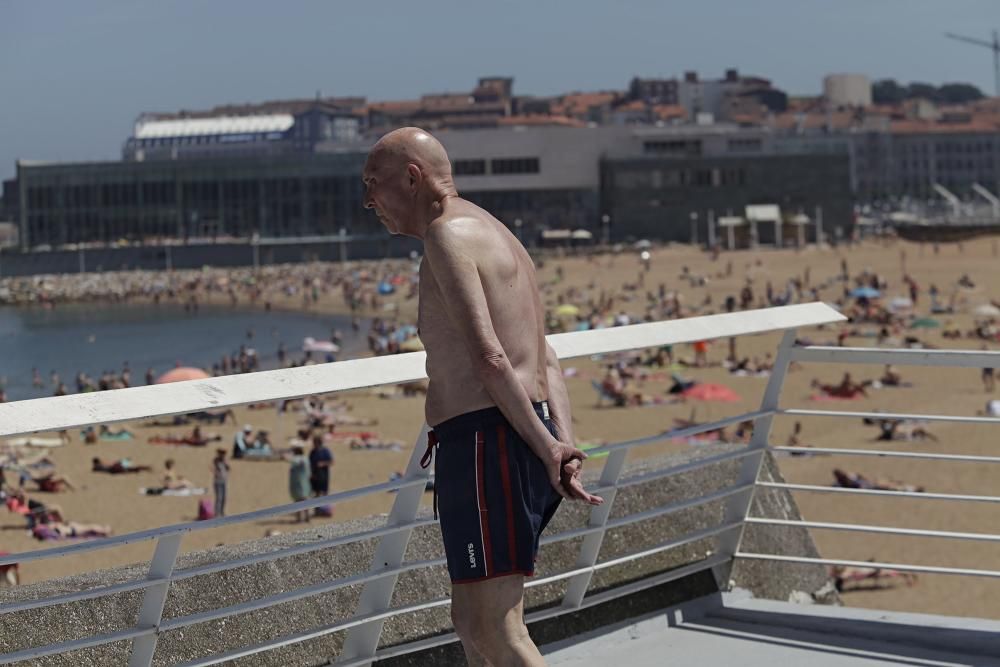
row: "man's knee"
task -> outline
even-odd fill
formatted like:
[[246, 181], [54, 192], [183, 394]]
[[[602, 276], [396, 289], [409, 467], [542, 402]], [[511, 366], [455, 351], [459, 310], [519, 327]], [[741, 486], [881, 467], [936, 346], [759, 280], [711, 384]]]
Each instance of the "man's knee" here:
[[455, 630], [461, 640], [472, 645], [485, 656], [497, 655], [497, 651], [503, 652], [513, 644], [521, 641], [528, 636], [528, 631], [520, 614], [511, 609], [504, 611], [492, 605], [452, 605], [452, 619]]

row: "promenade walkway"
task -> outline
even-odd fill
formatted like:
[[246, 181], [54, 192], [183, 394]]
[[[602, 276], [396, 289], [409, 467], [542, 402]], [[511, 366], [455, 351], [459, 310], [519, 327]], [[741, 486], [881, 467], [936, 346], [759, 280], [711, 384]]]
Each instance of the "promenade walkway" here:
[[1000, 622], [986, 620], [820, 606], [807, 606], [748, 598], [738, 592], [700, 600], [565, 642], [542, 648], [551, 667], [593, 667], [613, 665], [632, 667], [712, 666], [775, 667], [975, 666], [979, 667], [1000, 666]]

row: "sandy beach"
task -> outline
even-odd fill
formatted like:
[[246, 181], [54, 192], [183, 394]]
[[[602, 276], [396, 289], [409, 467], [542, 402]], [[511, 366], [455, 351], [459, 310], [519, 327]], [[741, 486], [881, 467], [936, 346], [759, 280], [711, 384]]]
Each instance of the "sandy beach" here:
[[[988, 239], [939, 248], [902, 243], [869, 241], [852, 247], [724, 253], [717, 258], [688, 247], [653, 248], [646, 273], [635, 250], [598, 257], [547, 258], [538, 272], [547, 306], [557, 306], [557, 295], [572, 287], [592, 296], [603, 289], [616, 297], [614, 310], [641, 317], [646, 292], [656, 292], [660, 284], [681, 293], [686, 316], [721, 312], [727, 296], [737, 295], [749, 278], [758, 297], [769, 281], [778, 292], [793, 278], [818, 287], [820, 299], [831, 301], [842, 296], [841, 263], [846, 261], [853, 276], [867, 267], [888, 279], [887, 298], [906, 296], [903, 267], [920, 285], [917, 314], [928, 314], [928, 286], [937, 285], [941, 303], [953, 302], [955, 313], [935, 315], [940, 327], [905, 331], [934, 346], [981, 350], [984, 340], [943, 338], [942, 331], [973, 328], [972, 308], [1000, 299], [1000, 263], [993, 243]], [[80, 489], [56, 494], [33, 493], [33, 498], [61, 505], [71, 520], [109, 524], [119, 534], [195, 519], [198, 498], [139, 496], [138, 487], [158, 485], [166, 458], [175, 458], [178, 473], [210, 491], [214, 443], [202, 448], [147, 444], [149, 436], [190, 432], [190, 427], [148, 427], [132, 422], [135, 440], [84, 445], [78, 431], [70, 434], [69, 444], [51, 450], [59, 472], [69, 476]], [[728, 385], [739, 395], [739, 401], [600, 408], [591, 382], [602, 380], [604, 360], [578, 359], [564, 361], [579, 441], [608, 442], [662, 432], [682, 417], [705, 421], [757, 408], [767, 379], [762, 377], [737, 377], [719, 365], [678, 370], [683, 377]], [[795, 369], [786, 379], [782, 407], [974, 415], [1000, 393], [986, 393], [979, 371], [899, 367], [905, 387], [869, 388], [867, 398], [829, 403], [812, 402], [812, 379], [835, 385], [846, 370], [859, 380], [879, 377], [883, 367], [815, 365]], [[796, 493], [800, 509], [807, 520], [987, 533], [1000, 523], [1000, 508], [995, 504], [895, 498], [847, 497], [843, 494]], [[924, 461], [855, 456], [778, 457], [787, 481], [830, 486], [835, 466], [871, 478], [886, 477], [923, 487], [927, 492], [995, 495], [1000, 467], [975, 463]], [[825, 557], [991, 569], [1000, 561], [1000, 544], [817, 530], [812, 535]], [[801, 443], [822, 447], [867, 448], [996, 456], [1000, 433], [995, 426], [933, 422], [922, 425], [938, 440], [875, 442], [879, 430], [856, 419], [809, 418], [802, 421]], [[1000, 582], [991, 579], [921, 574], [914, 586], [845, 593], [846, 604], [875, 608], [1000, 618]], [[227, 512], [233, 514], [289, 502], [287, 462], [232, 461]], [[341, 430], [372, 430], [382, 438], [413, 443], [423, 422], [422, 397], [381, 398], [373, 391], [360, 391], [339, 395], [351, 404], [351, 416], [378, 419], [378, 425]], [[383, 481], [406, 466], [410, 444], [398, 450], [353, 450], [339, 439], [331, 446], [336, 457], [331, 490], [336, 492]], [[149, 558], [152, 542], [22, 566], [23, 583]], [[287, 517], [187, 535], [183, 551], [308, 528]], [[220, 446], [230, 449], [234, 434], [245, 423], [268, 430], [279, 447], [297, 430], [293, 415], [236, 407], [236, 422], [202, 427], [223, 437]], [[277, 290], [265, 298], [275, 308], [303, 308], [326, 313], [350, 313], [341, 290], [323, 289], [311, 300]], [[23, 517], [0, 510], [0, 549], [18, 553], [58, 544], [37, 542], [25, 531]], [[364, 317], [391, 315], [412, 322], [417, 302], [402, 289], [357, 312]], [[388, 511], [394, 496], [387, 494], [337, 506], [331, 521]], [[124, 458], [154, 467], [153, 472], [115, 476], [90, 472], [91, 458]], [[739, 338], [737, 357], [761, 358], [776, 349], [777, 335]], [[663, 396], [671, 384], [670, 369], [650, 369], [652, 375], [634, 388], [649, 396]], [[846, 345], [875, 346], [876, 324], [860, 324]], [[785, 445], [795, 424], [790, 418], [776, 419], [771, 444]], [[840, 327], [799, 332], [814, 342], [835, 344]], [[690, 447], [687, 443], [668, 442], [634, 451], [634, 458]], [[710, 345], [707, 360], [718, 365], [729, 353], [725, 340]], [[674, 349], [674, 357], [694, 358], [690, 345]], [[964, 273], [973, 280], [973, 288], [956, 285]], [[222, 290], [212, 297], [224, 303], [231, 297]], [[587, 470], [598, 471], [600, 460], [589, 462]]]

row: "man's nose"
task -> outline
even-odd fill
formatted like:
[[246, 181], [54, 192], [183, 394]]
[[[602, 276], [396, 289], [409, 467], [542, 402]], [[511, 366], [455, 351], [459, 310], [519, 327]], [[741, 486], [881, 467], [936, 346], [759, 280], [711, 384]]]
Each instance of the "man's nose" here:
[[370, 192], [370, 189], [366, 188], [364, 196], [364, 209], [373, 209], [375, 205], [374, 200]]

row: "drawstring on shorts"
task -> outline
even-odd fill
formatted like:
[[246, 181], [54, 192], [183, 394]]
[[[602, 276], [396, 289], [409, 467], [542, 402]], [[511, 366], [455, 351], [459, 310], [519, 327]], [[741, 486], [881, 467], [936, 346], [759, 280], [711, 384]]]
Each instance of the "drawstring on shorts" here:
[[[434, 452], [434, 448], [438, 446], [438, 439], [434, 431], [432, 430], [428, 432], [427, 444], [427, 448], [420, 461], [420, 466], [425, 469], [429, 467]], [[433, 489], [433, 511], [435, 520], [438, 520], [438, 499], [436, 482], [436, 478]]]

